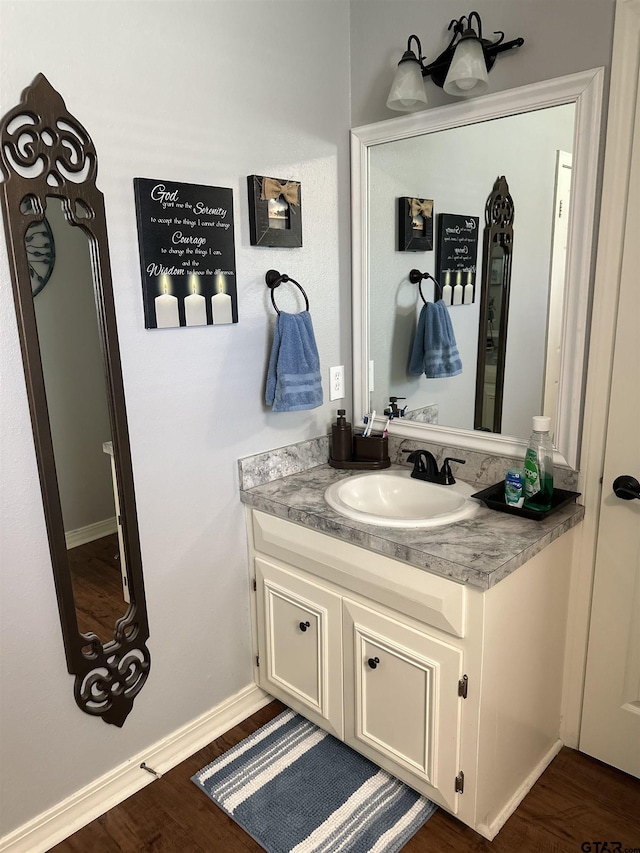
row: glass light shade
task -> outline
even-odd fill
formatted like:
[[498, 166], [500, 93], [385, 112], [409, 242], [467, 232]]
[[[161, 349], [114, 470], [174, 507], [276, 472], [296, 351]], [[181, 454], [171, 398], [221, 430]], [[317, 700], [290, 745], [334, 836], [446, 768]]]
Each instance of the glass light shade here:
[[488, 89], [487, 69], [481, 42], [476, 38], [467, 38], [461, 40], [457, 46], [443, 87], [444, 91], [451, 95], [463, 97], [482, 94]]
[[426, 107], [427, 99], [424, 83], [419, 62], [415, 59], [409, 59], [399, 63], [390, 91], [387, 101], [387, 108], [398, 111], [409, 111]]

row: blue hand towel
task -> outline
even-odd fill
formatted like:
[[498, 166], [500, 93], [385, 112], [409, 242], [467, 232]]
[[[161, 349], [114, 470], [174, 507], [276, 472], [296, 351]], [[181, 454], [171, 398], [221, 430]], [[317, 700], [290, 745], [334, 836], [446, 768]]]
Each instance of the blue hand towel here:
[[462, 372], [462, 365], [447, 307], [443, 300], [432, 303], [426, 303], [420, 313], [408, 372], [412, 375], [420, 375], [424, 373], [427, 378], [443, 378], [455, 376]]
[[267, 404], [272, 406], [272, 411], [295, 411], [315, 408], [322, 405], [323, 399], [319, 358], [310, 314], [307, 310], [293, 314], [282, 312], [278, 313], [268, 369], [265, 398]]

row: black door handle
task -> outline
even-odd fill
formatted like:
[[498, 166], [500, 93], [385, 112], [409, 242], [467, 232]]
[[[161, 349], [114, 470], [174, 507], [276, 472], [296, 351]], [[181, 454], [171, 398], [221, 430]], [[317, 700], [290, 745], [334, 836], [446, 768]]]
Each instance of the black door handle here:
[[373, 669], [377, 668], [377, 667], [380, 662], [379, 657], [374, 657], [376, 658], [369, 658], [367, 663], [370, 668]]
[[302, 622], [302, 620], [299, 624], [300, 631], [305, 632], [306, 632], [308, 628], [310, 628], [310, 621]]
[[620, 499], [625, 500], [640, 499], [640, 484], [637, 479], [629, 475], [621, 475], [614, 480], [613, 485], [614, 494]]

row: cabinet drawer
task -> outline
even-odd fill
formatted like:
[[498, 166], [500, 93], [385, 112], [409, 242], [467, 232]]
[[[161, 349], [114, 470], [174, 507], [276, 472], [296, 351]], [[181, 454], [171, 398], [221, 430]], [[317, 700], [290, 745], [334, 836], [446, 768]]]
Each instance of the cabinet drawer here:
[[325, 589], [261, 558], [255, 559], [260, 662], [258, 667], [260, 686], [339, 738], [343, 736], [342, 713], [342, 675], [341, 598]]
[[457, 637], [465, 637], [467, 591], [466, 586], [326, 535], [253, 509], [253, 544], [257, 551], [284, 561], [308, 573], [337, 584], [342, 588], [361, 595]]

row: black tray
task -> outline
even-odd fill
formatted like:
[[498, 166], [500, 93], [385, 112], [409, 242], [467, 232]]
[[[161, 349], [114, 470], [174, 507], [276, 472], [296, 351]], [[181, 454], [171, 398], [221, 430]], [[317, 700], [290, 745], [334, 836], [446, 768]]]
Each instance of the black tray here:
[[504, 480], [472, 495], [472, 497], [481, 501], [490, 509], [530, 519], [541, 520], [556, 512], [563, 507], [577, 499], [582, 493], [560, 489], [554, 489], [551, 508], [545, 511], [538, 511], [523, 507], [519, 508], [505, 503]]

